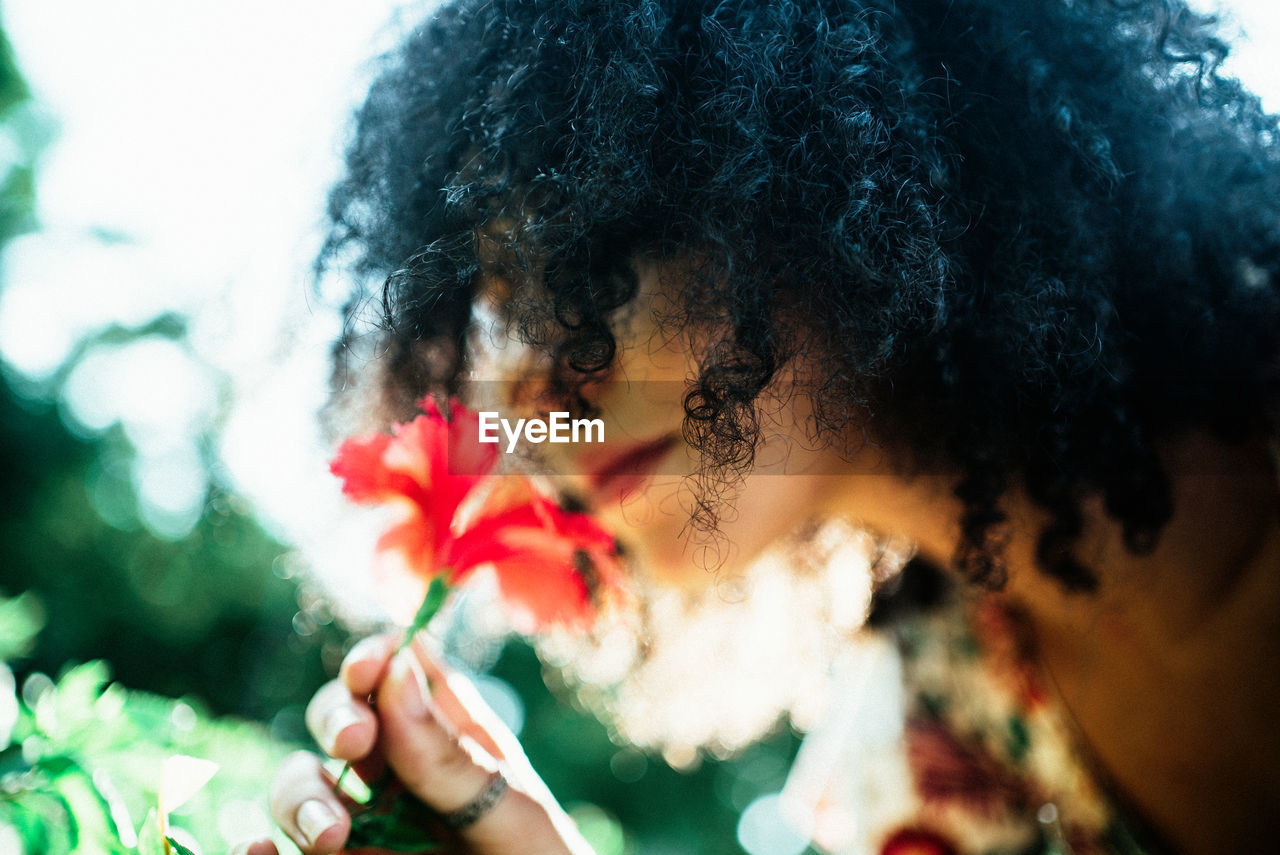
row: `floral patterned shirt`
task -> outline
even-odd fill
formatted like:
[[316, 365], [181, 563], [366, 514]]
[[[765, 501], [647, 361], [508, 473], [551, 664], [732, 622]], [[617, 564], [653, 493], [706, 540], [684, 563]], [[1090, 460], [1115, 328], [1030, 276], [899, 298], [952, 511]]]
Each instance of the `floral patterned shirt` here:
[[865, 630], [852, 646], [830, 723], [807, 736], [783, 796], [806, 808], [804, 820], [819, 848], [841, 855], [1155, 855], [1155, 849], [1095, 779], [1063, 710], [1035, 666], [1027, 627], [989, 595], [956, 597], [941, 606], [902, 618], [882, 630]]

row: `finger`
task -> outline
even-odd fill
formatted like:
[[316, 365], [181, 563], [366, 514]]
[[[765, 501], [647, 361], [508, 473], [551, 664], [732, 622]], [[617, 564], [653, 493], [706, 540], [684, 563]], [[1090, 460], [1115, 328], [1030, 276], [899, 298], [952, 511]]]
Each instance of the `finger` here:
[[239, 843], [231, 849], [229, 855], [278, 855], [277, 848], [273, 842], [269, 840], [260, 840], [256, 841]]
[[388, 662], [399, 640], [391, 634], [382, 634], [365, 638], [354, 646], [345, 657], [339, 672], [339, 681], [344, 684], [353, 696], [364, 697], [372, 694], [385, 674]]
[[325, 855], [338, 851], [346, 839], [350, 829], [350, 818], [336, 795], [316, 756], [307, 752], [296, 752], [287, 757], [282, 764], [272, 785], [269, 802], [272, 816], [283, 831], [308, 855]]
[[313, 696], [306, 709], [305, 718], [307, 726], [319, 746], [330, 756], [349, 761], [358, 760], [370, 754], [376, 742], [377, 734], [377, 717], [363, 697], [354, 697], [345, 684], [335, 680], [324, 685]]
[[[387, 760], [409, 791], [434, 810], [448, 814], [466, 807], [489, 786], [498, 763], [473, 740], [461, 738], [436, 702], [425, 693], [426, 676], [416, 656], [408, 651], [394, 657], [377, 696], [382, 725], [380, 743]], [[571, 851], [547, 808], [514, 783], [477, 821], [458, 831], [475, 855], [506, 855], [511, 852], [561, 854]]]
[[489, 755], [499, 760], [505, 760], [512, 744], [519, 745], [512, 734], [509, 741], [500, 738], [510, 734], [509, 729], [483, 700], [472, 682], [463, 674], [442, 664], [426, 651], [423, 644], [416, 640], [411, 647], [426, 676], [430, 696], [445, 718], [458, 734], [472, 739]]
[[394, 657], [377, 696], [382, 725], [381, 746], [388, 762], [405, 785], [432, 808], [442, 812], [449, 812], [462, 807], [486, 785], [496, 767], [496, 757], [487, 756], [478, 745], [472, 752], [460, 740], [457, 728], [424, 687], [428, 682], [420, 663], [407, 651]]
[[411, 646], [427, 677], [431, 697], [458, 733], [461, 741], [472, 740], [492, 756], [500, 760], [503, 773], [520, 791], [544, 807], [563, 837], [570, 839], [577, 835], [576, 825], [560, 807], [554, 796], [533, 768], [518, 739], [481, 696], [474, 683], [463, 674], [445, 665], [428, 650], [425, 636], [418, 636]]

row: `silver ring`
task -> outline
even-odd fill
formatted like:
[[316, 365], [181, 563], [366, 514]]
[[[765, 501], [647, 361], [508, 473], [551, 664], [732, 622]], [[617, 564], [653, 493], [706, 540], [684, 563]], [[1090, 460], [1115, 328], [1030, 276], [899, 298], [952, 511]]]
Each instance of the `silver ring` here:
[[471, 802], [457, 810], [442, 814], [441, 819], [445, 824], [454, 829], [463, 829], [473, 824], [494, 807], [509, 787], [507, 779], [499, 772], [495, 772], [481, 791]]

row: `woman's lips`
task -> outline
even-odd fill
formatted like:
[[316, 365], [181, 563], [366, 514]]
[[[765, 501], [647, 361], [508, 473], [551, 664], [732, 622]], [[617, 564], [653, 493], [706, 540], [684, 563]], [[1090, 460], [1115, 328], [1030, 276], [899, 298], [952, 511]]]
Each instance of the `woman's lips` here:
[[601, 500], [614, 500], [639, 488], [665, 457], [680, 442], [678, 437], [669, 435], [656, 440], [634, 444], [612, 452], [602, 452], [585, 461], [587, 486], [592, 495]]

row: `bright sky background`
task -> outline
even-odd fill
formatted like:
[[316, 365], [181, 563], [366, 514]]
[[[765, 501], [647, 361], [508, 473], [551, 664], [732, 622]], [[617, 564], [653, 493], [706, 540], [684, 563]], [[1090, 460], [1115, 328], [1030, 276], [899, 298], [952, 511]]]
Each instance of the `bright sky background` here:
[[[14, 242], [6, 253], [0, 295], [0, 358], [19, 374], [40, 381], [59, 368], [80, 338], [112, 323], [135, 327], [169, 310], [187, 316], [192, 326], [186, 343], [152, 337], [131, 346], [95, 348], [70, 377], [62, 399], [66, 418], [90, 433], [121, 421], [139, 451], [133, 472], [146, 524], [161, 534], [181, 537], [198, 519], [208, 483], [197, 445], [200, 430], [217, 426], [224, 475], [254, 502], [265, 523], [282, 539], [306, 542], [324, 532], [338, 504], [313, 416], [324, 395], [328, 343], [338, 330], [336, 312], [312, 296], [308, 265], [317, 248], [325, 188], [337, 176], [347, 119], [368, 86], [368, 62], [419, 16], [399, 0], [112, 0], [9, 0], [2, 8], [5, 29], [38, 102], [37, 116], [55, 127], [56, 138], [39, 164], [38, 217], [43, 229]], [[368, 552], [325, 541], [334, 571], [366, 566]]]
[[[178, 343], [154, 337], [127, 347], [97, 347], [72, 374], [62, 400], [68, 421], [91, 433], [121, 421], [140, 452], [133, 468], [146, 522], [161, 535], [182, 536], [201, 510], [207, 481], [196, 443], [199, 430], [218, 426], [222, 472], [257, 507], [264, 522], [281, 538], [305, 544], [332, 581], [365, 564], [359, 539], [336, 535], [332, 522], [339, 506], [312, 418], [324, 395], [328, 344], [338, 328], [335, 312], [311, 297], [307, 267], [316, 249], [325, 188], [336, 175], [346, 119], [367, 85], [367, 62], [433, 4], [400, 0], [7, 0], [0, 11], [18, 60], [38, 99], [37, 117], [56, 126], [56, 138], [39, 165], [39, 217], [43, 230], [15, 241], [3, 260], [4, 289], [0, 292], [0, 358], [10, 372], [39, 382], [59, 368], [80, 338], [112, 323], [139, 325], [168, 310], [190, 317], [190, 340]], [[1237, 0], [1231, 6], [1250, 38], [1240, 43], [1231, 67], [1280, 110], [1280, 70], [1264, 47], [1280, 45], [1280, 17], [1268, 0]], [[0, 166], [12, 143], [0, 138]]]

